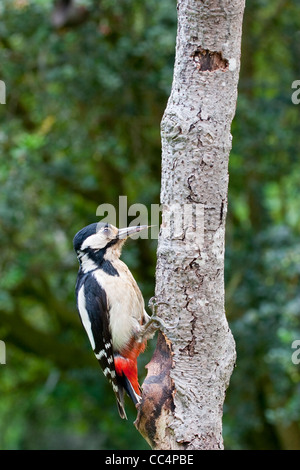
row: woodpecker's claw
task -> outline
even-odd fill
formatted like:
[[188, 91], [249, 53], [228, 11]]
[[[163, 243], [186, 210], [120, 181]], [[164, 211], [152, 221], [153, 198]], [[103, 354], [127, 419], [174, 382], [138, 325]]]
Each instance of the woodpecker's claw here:
[[178, 321], [172, 326], [167, 325], [162, 319], [156, 316], [152, 315], [149, 320], [146, 326], [149, 325], [149, 327], [151, 323], [154, 323], [153, 327], [154, 326], [156, 326], [156, 329], [163, 329], [167, 330], [176, 328], [178, 324]]
[[148, 305], [154, 315], [156, 314], [157, 309], [158, 305], [170, 305], [166, 302], [157, 302], [155, 297], [151, 297], [148, 303]]
[[168, 330], [173, 329], [177, 327], [179, 322], [179, 318], [172, 326], [166, 324], [162, 319], [157, 316], [156, 315], [158, 305], [170, 305], [166, 302], [156, 302], [156, 301], [155, 297], [152, 297], [149, 301], [148, 305], [149, 307], [152, 311], [152, 315], [146, 325], [146, 328], [149, 324], [149, 326], [154, 323], [155, 324], [151, 326], [157, 328], [155, 329]]

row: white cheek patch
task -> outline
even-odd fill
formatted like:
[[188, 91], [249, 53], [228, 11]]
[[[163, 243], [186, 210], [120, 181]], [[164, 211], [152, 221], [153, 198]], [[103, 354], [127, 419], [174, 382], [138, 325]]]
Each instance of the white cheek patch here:
[[87, 248], [97, 249], [101, 249], [105, 247], [106, 246], [108, 242], [108, 238], [102, 234], [98, 232], [98, 233], [92, 235], [87, 238], [83, 243], [81, 247], [82, 251]]

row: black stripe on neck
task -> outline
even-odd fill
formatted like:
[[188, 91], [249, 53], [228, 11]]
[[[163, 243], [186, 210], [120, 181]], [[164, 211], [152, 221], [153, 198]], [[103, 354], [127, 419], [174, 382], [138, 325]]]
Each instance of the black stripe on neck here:
[[107, 274], [113, 276], [119, 276], [119, 275], [118, 271], [117, 271], [109, 260], [104, 259], [104, 256], [108, 248], [112, 246], [118, 242], [118, 239], [114, 239], [106, 245], [106, 247], [100, 250], [93, 250], [90, 248], [86, 248], [84, 251], [88, 256], [97, 266], [97, 268], [101, 269]]

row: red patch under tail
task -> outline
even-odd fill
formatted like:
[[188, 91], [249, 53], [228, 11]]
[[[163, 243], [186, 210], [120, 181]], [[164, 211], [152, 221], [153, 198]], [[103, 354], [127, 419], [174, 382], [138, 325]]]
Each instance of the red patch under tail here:
[[138, 357], [140, 353], [144, 352], [146, 346], [146, 342], [144, 343], [136, 343], [130, 347], [123, 351], [117, 357], [116, 355], [114, 359], [116, 374], [120, 376], [125, 375], [130, 382], [133, 388], [138, 395], [141, 395], [141, 390], [138, 381], [137, 356]]

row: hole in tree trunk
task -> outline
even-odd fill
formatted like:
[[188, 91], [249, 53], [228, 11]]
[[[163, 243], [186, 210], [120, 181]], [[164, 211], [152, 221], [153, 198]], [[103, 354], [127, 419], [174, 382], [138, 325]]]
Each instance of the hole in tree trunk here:
[[227, 59], [224, 59], [221, 52], [212, 51], [198, 47], [196, 51], [193, 52], [192, 56], [191, 56], [199, 71], [207, 71], [224, 70], [228, 68], [229, 63]]

